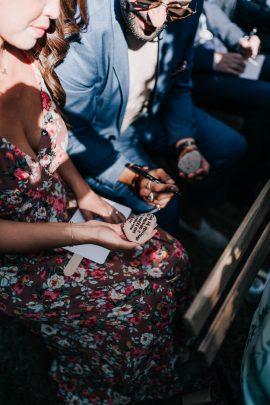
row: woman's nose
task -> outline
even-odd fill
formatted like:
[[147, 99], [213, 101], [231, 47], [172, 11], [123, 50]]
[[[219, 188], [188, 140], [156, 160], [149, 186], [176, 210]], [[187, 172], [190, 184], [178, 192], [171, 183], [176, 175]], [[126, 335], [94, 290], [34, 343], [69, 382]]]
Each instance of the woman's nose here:
[[46, 5], [44, 9], [44, 14], [45, 14], [51, 19], [56, 19], [59, 17], [60, 13], [60, 0], [48, 0]]

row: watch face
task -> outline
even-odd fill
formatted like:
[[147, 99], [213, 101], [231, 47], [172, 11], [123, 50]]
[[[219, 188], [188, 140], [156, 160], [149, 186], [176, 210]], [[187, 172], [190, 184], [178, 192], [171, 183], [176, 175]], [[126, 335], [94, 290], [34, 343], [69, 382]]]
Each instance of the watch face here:
[[188, 174], [196, 172], [200, 167], [201, 165], [201, 157], [200, 153], [196, 150], [186, 153], [178, 162], [178, 169], [184, 173]]

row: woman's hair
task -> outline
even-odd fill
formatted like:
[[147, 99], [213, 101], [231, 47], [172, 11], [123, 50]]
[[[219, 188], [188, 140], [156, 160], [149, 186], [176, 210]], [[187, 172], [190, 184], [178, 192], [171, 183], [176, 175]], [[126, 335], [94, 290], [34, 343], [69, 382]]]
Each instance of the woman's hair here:
[[55, 21], [52, 21], [51, 26], [45, 37], [40, 40], [34, 50], [35, 57], [38, 59], [43, 77], [48, 88], [54, 100], [58, 105], [63, 106], [65, 103], [65, 93], [54, 70], [57, 65], [64, 59], [69, 47], [69, 39], [78, 36], [81, 31], [87, 26], [88, 22], [86, 0], [61, 0], [61, 10], [59, 18]]

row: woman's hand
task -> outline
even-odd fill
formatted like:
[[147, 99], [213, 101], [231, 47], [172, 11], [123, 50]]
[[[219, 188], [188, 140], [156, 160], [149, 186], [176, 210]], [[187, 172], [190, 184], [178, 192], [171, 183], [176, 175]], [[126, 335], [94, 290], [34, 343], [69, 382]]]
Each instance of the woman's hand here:
[[148, 173], [162, 182], [160, 183], [156, 183], [152, 182], [145, 178], [140, 176], [136, 183], [137, 192], [145, 202], [155, 207], [164, 208], [170, 201], [174, 196], [174, 192], [178, 190], [174, 180], [161, 168], [156, 169], [148, 170]]
[[86, 243], [93, 243], [102, 246], [111, 250], [124, 250], [141, 249], [141, 246], [137, 243], [128, 241], [123, 232], [122, 228], [122, 224], [112, 224], [95, 220], [91, 220], [81, 224], [72, 223], [72, 229], [73, 237], [75, 242]]
[[88, 192], [77, 200], [78, 206], [83, 215], [86, 220], [92, 220], [97, 216], [103, 219], [105, 222], [117, 224], [122, 222], [126, 219], [124, 215], [118, 211], [112, 206], [101, 198], [94, 192], [90, 189]]
[[132, 187], [145, 202], [150, 205], [159, 209], [164, 208], [170, 201], [174, 196], [174, 192], [178, 190], [174, 180], [161, 168], [149, 170], [147, 166], [143, 166], [142, 169], [147, 171], [150, 174], [161, 181], [161, 183], [155, 183], [150, 181], [142, 176], [138, 176], [134, 174], [132, 170], [125, 168], [122, 174], [117, 180]]

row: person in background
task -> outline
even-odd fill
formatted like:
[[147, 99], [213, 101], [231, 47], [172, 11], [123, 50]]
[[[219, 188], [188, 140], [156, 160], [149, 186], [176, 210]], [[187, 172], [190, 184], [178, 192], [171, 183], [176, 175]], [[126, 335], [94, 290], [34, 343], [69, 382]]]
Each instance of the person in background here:
[[263, 293], [261, 300], [251, 322], [250, 329], [243, 357], [241, 375], [241, 381], [243, 396], [243, 403], [246, 405], [258, 405], [256, 404], [267, 405], [270, 403], [270, 388], [269, 384], [270, 376], [270, 349], [269, 345], [270, 339], [270, 282], [268, 281]]
[[[85, 0], [78, 1], [80, 7], [76, 13], [77, 2], [73, 0], [62, 0], [61, 14], [59, 0], [0, 0], [0, 233], [0, 312], [21, 320], [37, 334], [41, 336], [55, 358], [51, 372], [58, 385], [58, 397], [66, 404], [133, 404], [138, 401], [158, 400], [182, 394], [183, 382], [180, 374], [188, 357], [188, 350], [179, 331], [181, 314], [190, 298], [190, 281], [187, 255], [179, 242], [160, 229], [143, 245], [128, 241], [122, 232], [123, 216], [94, 193], [77, 171], [66, 153], [67, 141], [67, 128], [56, 105], [63, 103], [64, 94], [54, 70], [55, 65], [64, 57], [68, 47], [65, 37], [79, 37], [79, 31], [85, 27], [87, 15]], [[103, 265], [86, 259], [75, 265], [72, 254], [60, 247], [93, 243], [112, 250]], [[70, 223], [68, 207], [75, 202], [85, 216], [86, 223]]]
[[261, 41], [261, 52], [265, 52], [269, 53], [270, 49], [270, 0], [216, 0], [217, 3], [232, 21], [233, 21], [246, 32], [250, 32], [255, 27], [257, 28], [257, 32], [259, 37]]
[[[194, 109], [191, 92], [192, 85], [191, 76], [193, 42], [203, 1], [175, 1], [89, 0], [89, 28], [81, 35], [81, 42], [71, 39], [69, 51], [64, 60], [56, 69], [68, 97], [64, 112], [70, 123], [69, 152], [73, 161], [89, 184], [100, 194], [129, 206], [136, 212], [155, 212], [162, 226], [174, 234], [179, 234], [179, 218], [182, 227], [211, 247], [224, 248], [228, 239], [207, 223], [204, 217], [205, 208], [224, 201], [229, 180], [236, 162], [240, 160], [246, 149], [245, 140], [232, 129], [200, 109]], [[176, 167], [180, 159], [194, 151], [199, 153], [199, 164], [187, 174]], [[129, 162], [148, 168], [149, 173], [158, 178], [164, 185], [151, 182], [126, 167]], [[173, 179], [163, 170], [164, 158], [173, 166], [172, 173]], [[174, 193], [176, 187], [175, 182], [183, 191], [183, 203]], [[96, 155], [91, 158], [93, 149]], [[158, 160], [162, 156], [163, 164]]]
[[258, 182], [269, 176], [270, 171], [268, 153], [270, 144], [269, 131], [270, 120], [269, 116], [270, 94], [270, 56], [264, 55], [258, 75], [258, 79], [240, 76], [245, 73], [246, 65], [253, 62], [246, 59], [251, 58], [256, 58], [259, 52], [260, 40], [256, 34], [248, 35], [230, 20], [215, 0], [206, 0], [199, 24], [195, 41], [193, 74], [194, 88], [194, 99], [196, 104], [213, 111], [226, 112], [239, 115], [245, 118], [244, 125], [242, 131], [248, 142], [248, 152], [244, 172], [243, 172], [240, 164], [241, 179], [244, 192], [247, 196], [247, 200], [253, 200], [256, 194]]

